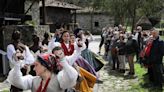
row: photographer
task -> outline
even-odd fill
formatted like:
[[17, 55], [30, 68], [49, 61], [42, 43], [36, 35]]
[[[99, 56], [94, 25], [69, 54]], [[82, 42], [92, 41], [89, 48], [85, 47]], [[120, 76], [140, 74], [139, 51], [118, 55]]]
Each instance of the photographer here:
[[[27, 66], [28, 66], [34, 62], [34, 58], [29, 49], [29, 48], [20, 42], [21, 34], [19, 31], [15, 30], [12, 35], [12, 43], [7, 46], [7, 56], [10, 62], [10, 68], [12, 69], [14, 66], [16, 62], [15, 63], [14, 59], [22, 61], [21, 62], [21, 70], [24, 76], [25, 74], [26, 76], [27, 70]], [[11, 92], [15, 92], [22, 91], [21, 89], [17, 88], [12, 85], [11, 86], [10, 92], [11, 90]]]

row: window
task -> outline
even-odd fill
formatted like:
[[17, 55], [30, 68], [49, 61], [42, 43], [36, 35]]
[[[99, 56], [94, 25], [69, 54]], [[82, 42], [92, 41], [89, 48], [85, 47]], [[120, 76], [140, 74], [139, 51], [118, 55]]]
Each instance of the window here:
[[99, 27], [99, 22], [96, 22], [94, 23], [95, 27]]

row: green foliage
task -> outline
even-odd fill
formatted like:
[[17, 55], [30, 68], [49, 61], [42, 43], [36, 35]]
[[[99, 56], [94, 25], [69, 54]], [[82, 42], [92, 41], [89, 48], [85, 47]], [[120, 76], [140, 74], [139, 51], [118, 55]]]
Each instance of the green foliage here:
[[139, 64], [135, 64], [135, 71], [137, 75], [137, 76], [140, 80], [146, 72], [146, 69], [142, 66]]
[[[129, 24], [134, 25], [137, 20], [142, 16], [153, 17], [157, 17], [159, 18], [163, 12], [159, 12], [163, 10], [164, 8], [164, 0], [65, 0], [63, 1], [69, 2], [75, 4], [79, 6], [85, 7], [89, 7], [93, 8], [93, 10], [107, 11], [111, 13], [114, 16], [116, 24], [120, 24], [120, 23], [124, 25], [125, 22], [129, 22]], [[125, 20], [129, 19], [128, 20], [128, 21]]]
[[141, 8], [140, 14], [143, 14], [149, 16], [153, 16], [160, 17], [161, 15], [160, 11], [164, 8], [164, 3], [163, 5], [164, 0], [142, 0], [142, 1], [139, 5], [140, 10]]
[[25, 21], [25, 24], [28, 25], [35, 27], [36, 25], [34, 21]]
[[[130, 92], [164, 92], [164, 90], [162, 91], [157, 88], [155, 88], [152, 86], [150, 86], [150, 82], [147, 74], [145, 73], [147, 73], [147, 69], [143, 66], [141, 66], [141, 65], [136, 63], [135, 66], [135, 70], [138, 80], [139, 81], [134, 84], [132, 84], [132, 88], [127, 91]], [[163, 38], [164, 40], [164, 36], [160, 36]]]

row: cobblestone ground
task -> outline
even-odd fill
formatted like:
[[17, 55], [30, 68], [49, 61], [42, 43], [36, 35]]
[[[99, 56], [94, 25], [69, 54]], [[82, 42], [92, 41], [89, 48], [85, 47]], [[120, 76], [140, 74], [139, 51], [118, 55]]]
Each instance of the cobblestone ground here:
[[0, 92], [9, 92], [9, 85], [4, 83], [0, 83]]
[[136, 83], [138, 80], [138, 78], [135, 78], [131, 76], [132, 77], [127, 76], [124, 74], [122, 74], [115, 70], [111, 70], [109, 64], [106, 64], [102, 70], [100, 72], [99, 70], [100, 80], [104, 81], [103, 82], [102, 84], [96, 84], [97, 86], [98, 91], [96, 92], [130, 92], [131, 87], [132, 89], [132, 84]]
[[[132, 84], [136, 83], [137, 81], [138, 83], [138, 78], [134, 78], [133, 76], [126, 76], [126, 72], [125, 74], [122, 74], [115, 70], [111, 70], [111, 66], [108, 62], [110, 61], [106, 61], [105, 64], [105, 65], [99, 72], [100, 80], [104, 81], [103, 82], [102, 84], [96, 84], [94, 90], [95, 88], [94, 92], [133, 92], [135, 91], [130, 91], [131, 88], [132, 90]], [[99, 40], [96, 40], [90, 43], [90, 47], [88, 48], [92, 49], [90, 50], [96, 53], [98, 52], [99, 48], [98, 49], [99, 45]], [[104, 51], [103, 50], [102, 48], [102, 55]], [[97, 36], [96, 38], [98, 38]], [[93, 47], [94, 45], [94, 49]]]

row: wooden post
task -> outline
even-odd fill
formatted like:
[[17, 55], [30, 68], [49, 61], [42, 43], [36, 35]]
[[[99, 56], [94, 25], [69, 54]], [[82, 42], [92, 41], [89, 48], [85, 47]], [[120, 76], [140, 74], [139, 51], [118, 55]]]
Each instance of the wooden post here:
[[45, 0], [42, 0], [42, 9], [43, 13], [42, 11], [43, 17], [43, 25], [47, 24], [46, 23], [46, 11], [45, 4]]
[[77, 15], [76, 10], [73, 10], [74, 18], [73, 26], [73, 30], [75, 30], [75, 25], [77, 21], [76, 20]]
[[76, 19], [77, 15], [76, 10], [74, 10], [74, 23], [76, 23]]

